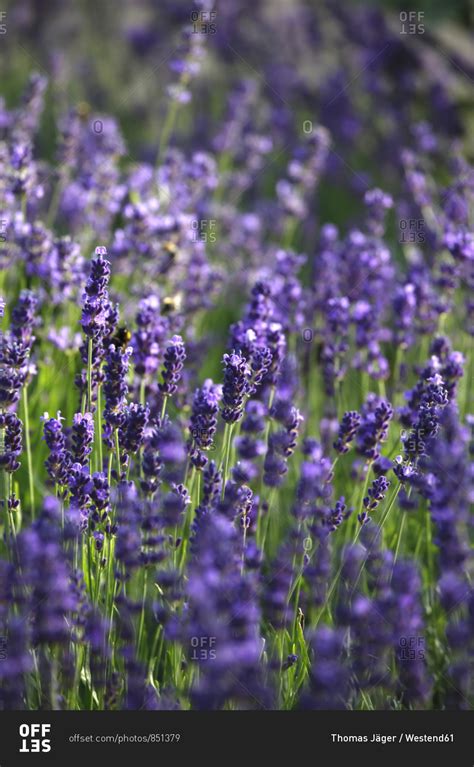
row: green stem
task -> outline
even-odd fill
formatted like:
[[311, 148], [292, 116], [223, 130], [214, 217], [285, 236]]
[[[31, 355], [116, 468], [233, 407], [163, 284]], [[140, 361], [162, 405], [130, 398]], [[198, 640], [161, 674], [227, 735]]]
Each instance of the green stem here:
[[198, 507], [200, 503], [201, 489], [201, 472], [197, 471], [196, 484], [196, 492], [194, 504], [194, 508]]
[[92, 363], [93, 347], [93, 343], [92, 339], [88, 339], [88, 352], [87, 375], [87, 402], [89, 411], [92, 412]]
[[144, 378], [143, 377], [140, 383], [140, 392], [139, 396], [140, 404], [145, 405], [146, 397], [146, 383]]
[[90, 531], [87, 537], [87, 556], [88, 578], [89, 592], [91, 601], [94, 602], [93, 586], [92, 579], [92, 549], [91, 536]]
[[[177, 99], [173, 99], [166, 115], [160, 137], [158, 152], [157, 161], [161, 161], [164, 153], [168, 145], [169, 139], [173, 130], [178, 112], [180, 103]], [[189, 79], [189, 73], [184, 73], [180, 78], [178, 87], [186, 87]]]
[[430, 582], [431, 584], [435, 582], [434, 577], [434, 564], [432, 546], [432, 532], [431, 517], [430, 510], [427, 508], [425, 512], [426, 516], [426, 541], [427, 557], [428, 567], [430, 575]]
[[7, 471], [3, 471], [4, 481], [4, 507], [5, 529], [5, 535], [7, 550], [7, 552], [10, 556], [10, 545], [9, 545], [11, 529], [10, 528], [10, 519], [9, 502], [8, 504], [9, 496], [9, 475]]
[[[183, 571], [185, 566], [189, 536], [189, 532], [191, 527], [193, 516], [193, 512], [199, 504], [200, 494], [200, 471], [199, 473], [193, 465], [191, 472], [189, 483], [189, 491], [191, 498], [191, 502], [187, 507], [182, 532], [182, 540], [180, 548], [179, 561], [180, 570]], [[189, 461], [188, 463], [185, 476], [185, 486], [187, 486], [187, 475], [189, 468]], [[195, 497], [195, 487], [197, 484], [197, 493]]]
[[109, 455], [108, 468], [108, 473], [107, 471], [108, 478], [108, 482], [110, 488], [111, 482], [112, 467], [113, 461], [113, 452], [111, 451]]
[[168, 397], [165, 395], [163, 399], [161, 414], [160, 418], [162, 422], [163, 420], [166, 412], [167, 402]]
[[117, 428], [115, 431], [115, 448], [117, 464], [118, 480], [120, 480], [121, 468], [120, 452], [119, 437], [119, 432]]
[[348, 521], [352, 524], [349, 524], [346, 529], [345, 543], [347, 543], [353, 535], [354, 527], [358, 525], [358, 515], [364, 511], [364, 499], [367, 495], [368, 490], [370, 473], [372, 465], [372, 461], [368, 461], [367, 466], [366, 474], [362, 491], [352, 517], [355, 520], [353, 524], [351, 519]]
[[243, 538], [242, 545], [241, 568], [241, 575], [243, 576], [245, 568], [245, 556], [246, 548], [248, 520], [246, 512], [243, 516]]
[[57, 680], [58, 665], [56, 655], [56, 649], [54, 646], [51, 650], [51, 660], [50, 667], [51, 671], [50, 678], [50, 704], [53, 711], [58, 709], [58, 678]]
[[[141, 406], [145, 406], [146, 402], [146, 383], [143, 377], [140, 383], [140, 391], [139, 398]], [[144, 449], [143, 444], [139, 449], [138, 457], [139, 473], [140, 478], [142, 481], [144, 477], [143, 466], [143, 457]]]
[[149, 657], [148, 666], [148, 678], [152, 677], [154, 667], [159, 655], [157, 651], [162, 631], [162, 626], [159, 624], [155, 632], [153, 640]]
[[95, 584], [95, 590], [94, 603], [98, 605], [100, 589], [101, 581], [101, 563], [102, 555], [98, 555], [96, 563]]
[[139, 625], [137, 639], [137, 646], [136, 650], [138, 658], [140, 654], [142, 638], [144, 628], [145, 618], [146, 599], [148, 582], [148, 570], [145, 566], [143, 576], [143, 585], [142, 594], [141, 609]]
[[222, 465], [223, 471], [222, 494], [222, 498], [224, 497], [226, 484], [228, 479], [229, 472], [230, 458], [232, 443], [232, 436], [235, 423], [226, 423], [224, 432], [223, 445], [223, 456]]
[[35, 506], [34, 483], [33, 468], [31, 448], [28, 401], [27, 386], [23, 386], [22, 395], [23, 414], [25, 426], [25, 441], [27, 457], [30, 502], [32, 518], [34, 521], [35, 515]]
[[359, 503], [360, 514], [364, 511], [364, 499], [366, 498], [369, 484], [369, 480], [372, 463], [370, 461], [367, 465], [366, 475]]
[[[271, 491], [268, 503], [268, 507], [265, 520], [261, 522], [261, 517], [260, 513], [257, 525], [257, 542], [259, 546], [263, 552], [270, 528], [270, 521], [273, 502], [277, 492], [277, 488], [273, 487]], [[259, 542], [259, 537], [262, 539]]]
[[[266, 425], [264, 437], [265, 453], [263, 459], [264, 462], [268, 449], [268, 442], [270, 434], [271, 426], [271, 422], [270, 413], [273, 403], [276, 391], [276, 387], [277, 386], [273, 385], [270, 391], [268, 405], [268, 417]], [[263, 496], [263, 477], [264, 473], [262, 467], [262, 472], [260, 484], [260, 498], [264, 497]]]
[[115, 582], [113, 578], [114, 543], [111, 535], [108, 544], [108, 555], [106, 581], [106, 593], [105, 597], [106, 603], [106, 616], [108, 616], [109, 622], [109, 644], [113, 628], [113, 614], [115, 595]]
[[59, 207], [64, 186], [67, 181], [67, 176], [62, 175], [55, 185], [53, 191], [49, 208], [47, 215], [47, 224], [48, 228], [52, 229], [54, 225]]
[[229, 477], [230, 462], [232, 445], [232, 439], [234, 427], [234, 424], [230, 424], [228, 435], [228, 440], [224, 468], [224, 473], [223, 492], [225, 492], [225, 487]]
[[394, 556], [392, 572], [396, 562], [400, 548], [406, 516], [406, 513], [403, 512], [401, 521], [397, 538], [397, 541], [395, 549]]
[[174, 99], [166, 116], [160, 138], [158, 154], [158, 159], [161, 160], [168, 144], [178, 111], [178, 102]]
[[101, 390], [101, 386], [99, 383], [97, 390], [97, 403], [96, 426], [96, 430], [98, 437], [98, 444], [99, 466], [99, 471], [102, 472], [104, 467], [103, 466], [103, 453], [102, 430], [102, 403]]

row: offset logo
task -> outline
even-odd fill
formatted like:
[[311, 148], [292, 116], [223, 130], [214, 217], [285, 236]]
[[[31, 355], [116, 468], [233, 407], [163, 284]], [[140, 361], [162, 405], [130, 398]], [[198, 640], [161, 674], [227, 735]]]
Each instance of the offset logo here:
[[193, 25], [193, 32], [199, 34], [216, 34], [216, 21], [217, 15], [216, 11], [212, 10], [210, 11], [193, 11], [191, 14], [191, 18]]
[[425, 30], [424, 21], [425, 12], [411, 11], [404, 11], [400, 13], [401, 30], [400, 34], [424, 34]]
[[19, 749], [19, 753], [47, 753], [51, 751], [51, 742], [50, 738], [51, 728], [51, 724], [34, 724], [21, 724], [19, 728], [19, 732], [21, 740], [21, 745]]

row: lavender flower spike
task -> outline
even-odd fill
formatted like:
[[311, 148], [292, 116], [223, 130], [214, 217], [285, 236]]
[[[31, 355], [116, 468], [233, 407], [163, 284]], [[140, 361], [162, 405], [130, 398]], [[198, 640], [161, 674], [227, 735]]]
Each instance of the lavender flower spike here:
[[343, 416], [339, 428], [338, 437], [334, 444], [334, 449], [341, 454], [348, 452], [350, 444], [352, 441], [360, 425], [361, 417], [357, 411], [346, 411]]
[[234, 423], [240, 420], [243, 416], [245, 400], [250, 390], [251, 370], [245, 358], [238, 352], [233, 352], [230, 354], [225, 354], [223, 358], [224, 370], [223, 399], [223, 405], [221, 411], [223, 420], [227, 423]]
[[87, 281], [83, 297], [83, 306], [81, 324], [85, 335], [89, 338], [94, 339], [99, 338], [103, 335], [106, 326], [109, 309], [108, 293], [107, 288], [110, 276], [110, 263], [101, 254], [91, 261], [91, 268], [90, 275]]
[[72, 437], [72, 453], [75, 461], [83, 466], [87, 464], [87, 457], [91, 454], [94, 437], [94, 421], [91, 413], [86, 412], [85, 414], [77, 413], [73, 416]]
[[164, 357], [164, 369], [162, 375], [162, 381], [159, 385], [159, 389], [165, 397], [171, 396], [176, 392], [186, 357], [185, 348], [182, 338], [178, 335], [174, 335], [168, 345]]

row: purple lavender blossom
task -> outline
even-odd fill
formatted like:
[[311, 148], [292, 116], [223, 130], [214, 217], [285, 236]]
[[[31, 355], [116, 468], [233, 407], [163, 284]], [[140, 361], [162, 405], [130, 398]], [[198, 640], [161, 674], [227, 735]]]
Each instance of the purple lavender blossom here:
[[159, 389], [165, 397], [172, 396], [177, 390], [186, 357], [185, 347], [181, 336], [174, 335], [168, 344], [164, 356], [164, 369], [162, 373], [162, 381], [159, 385]]
[[42, 513], [35, 524], [23, 532], [18, 537], [19, 559], [24, 581], [27, 607], [30, 617], [34, 643], [42, 647], [51, 643], [63, 645], [69, 643], [71, 631], [71, 621], [65, 620], [77, 607], [70, 579], [70, 569], [60, 543], [59, 503], [54, 497], [45, 500]]
[[302, 707], [310, 710], [329, 709], [334, 710], [346, 708], [349, 677], [349, 673], [344, 663], [343, 656], [343, 632], [325, 626], [318, 629], [311, 638], [311, 644], [314, 656], [313, 662], [310, 673], [309, 689], [303, 699]]
[[105, 405], [103, 414], [105, 427], [103, 431], [103, 438], [106, 444], [111, 444], [111, 436], [114, 431], [123, 427], [126, 419], [125, 408], [128, 391], [127, 377], [130, 357], [132, 353], [131, 347], [125, 351], [111, 343], [107, 348], [103, 388], [105, 399]]
[[57, 418], [51, 417], [46, 412], [42, 418], [43, 424], [44, 439], [50, 452], [45, 464], [49, 475], [52, 480], [59, 485], [63, 486], [67, 484], [69, 467], [71, 462], [71, 457], [66, 445], [66, 438], [64, 434], [61, 421], [64, 420], [58, 411]]
[[357, 451], [368, 460], [373, 461], [379, 457], [380, 444], [386, 439], [388, 431], [389, 424], [393, 414], [393, 410], [390, 404], [384, 400], [380, 400], [369, 395], [362, 408], [361, 421], [356, 437], [356, 441]]
[[277, 422], [281, 423], [283, 427], [270, 435], [264, 463], [264, 483], [269, 486], [274, 487], [280, 486], [288, 469], [287, 462], [289, 457], [293, 454], [297, 441], [300, 422], [304, 419], [298, 409], [284, 402], [277, 402], [273, 407], [271, 413]]
[[14, 307], [12, 312], [11, 323], [11, 332], [13, 337], [30, 349], [34, 341], [33, 330], [37, 320], [35, 315], [37, 310], [39, 301], [37, 296], [34, 292], [27, 290], [23, 290], [20, 294], [18, 301]]
[[136, 317], [137, 329], [132, 336], [131, 343], [134, 353], [134, 362], [137, 373], [141, 376], [152, 376], [158, 369], [164, 349], [164, 344], [170, 323], [168, 318], [162, 316], [160, 312], [160, 303], [157, 296], [151, 295], [141, 301]]
[[11, 173], [10, 178], [11, 192], [17, 196], [29, 196], [32, 190], [35, 181], [34, 164], [32, 160], [32, 151], [30, 142], [19, 141], [14, 144], [11, 149], [10, 160]]
[[150, 415], [149, 406], [135, 403], [134, 402], [124, 408], [125, 423], [120, 427], [119, 436], [119, 441], [122, 448], [128, 453], [133, 455], [137, 453], [144, 443], [145, 437], [145, 431], [149, 421]]
[[216, 432], [219, 409], [219, 403], [222, 396], [222, 387], [213, 383], [211, 379], [206, 379], [202, 387], [196, 389], [194, 393], [190, 423], [190, 439], [188, 443], [188, 449], [192, 463], [197, 468], [203, 468], [207, 459], [200, 452], [207, 451], [213, 448], [213, 440]]
[[373, 480], [373, 481], [368, 490], [368, 495], [363, 500], [363, 504], [368, 511], [374, 511], [384, 498], [390, 483], [383, 475]]
[[[194, 539], [194, 554], [187, 588], [189, 605], [186, 636], [185, 640], [190, 661], [200, 663], [200, 680], [192, 692], [193, 705], [199, 709], [214, 709], [222, 707], [226, 700], [237, 700], [241, 707], [260, 708], [268, 705], [268, 692], [263, 687], [259, 665], [260, 645], [258, 625], [259, 611], [256, 596], [256, 583], [251, 575], [241, 575], [239, 539], [232, 522], [220, 514], [216, 513], [204, 516]], [[203, 659], [193, 654], [194, 637], [207, 638], [214, 653]]]
[[0, 429], [3, 434], [3, 448], [0, 453], [0, 465], [6, 472], [11, 473], [17, 471], [20, 466], [19, 457], [22, 451], [22, 423], [18, 417], [13, 413], [0, 413]]
[[83, 414], [76, 413], [73, 418], [73, 422], [71, 434], [72, 448], [71, 450], [74, 461], [84, 466], [87, 462], [88, 457], [92, 451], [94, 436], [94, 422], [92, 414], [87, 412]]
[[393, 200], [391, 196], [381, 190], [376, 188], [365, 192], [364, 201], [368, 209], [367, 224], [370, 233], [378, 237], [383, 236], [385, 227], [384, 222], [386, 212], [393, 207]]
[[361, 415], [356, 411], [349, 411], [344, 414], [339, 427], [338, 437], [334, 445], [336, 451], [341, 454], [348, 452], [350, 444], [354, 438], [361, 422]]
[[86, 337], [94, 340], [101, 339], [105, 334], [107, 323], [108, 315], [110, 308], [107, 289], [110, 276], [110, 263], [100, 253], [96, 258], [92, 260], [90, 274], [86, 284], [83, 296], [83, 304], [81, 324]]
[[233, 352], [230, 354], [224, 354], [223, 360], [224, 370], [224, 380], [222, 392], [222, 404], [221, 411], [223, 420], [227, 423], [234, 423], [240, 420], [243, 415], [245, 402], [250, 390], [251, 370], [245, 358], [239, 352]]

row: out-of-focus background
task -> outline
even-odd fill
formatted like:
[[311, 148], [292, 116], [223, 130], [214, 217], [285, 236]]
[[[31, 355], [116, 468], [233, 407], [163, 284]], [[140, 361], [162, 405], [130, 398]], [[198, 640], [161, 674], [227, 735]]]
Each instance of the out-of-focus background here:
[[[314, 112], [321, 123], [332, 120], [331, 108], [323, 109], [332, 88], [336, 94], [340, 82], [359, 76], [352, 56], [358, 43], [377, 46], [381, 16], [385, 17], [399, 49], [380, 56], [378, 64], [402, 70], [413, 55], [430, 55], [442, 78], [457, 78], [460, 95], [474, 82], [473, 7], [471, 0], [418, 0], [413, 8], [390, 0], [365, 3], [312, 0], [221, 0], [213, 5], [214, 14], [204, 35], [210, 52], [195, 88], [192, 107], [181, 110], [177, 136], [209, 139], [211, 123], [217, 119], [225, 101], [221, 96], [241, 77], [255, 78], [281, 112], [279, 119], [285, 120], [284, 109]], [[169, 66], [180, 53], [182, 27], [192, 19], [194, 4], [185, 0], [3, 0], [0, 10], [0, 59], [1, 73], [0, 92], [8, 106], [16, 102], [32, 70], [48, 75], [50, 85], [41, 134], [42, 150], [51, 156], [54, 144], [54, 118], [63, 108], [80, 103], [83, 110], [108, 112], [118, 119], [132, 154], [143, 160], [155, 152], [158, 128], [166, 110], [166, 87], [177, 78]], [[341, 47], [336, 22], [352, 26], [354, 51], [348, 43]], [[291, 64], [296, 63], [306, 91], [306, 104], [301, 101], [301, 82], [292, 83]], [[318, 70], [314, 69], [314, 52], [322, 38], [335, 44], [318, 51]], [[360, 56], [360, 71], [370, 63], [364, 53]], [[393, 91], [393, 100], [403, 99], [403, 94]]]

